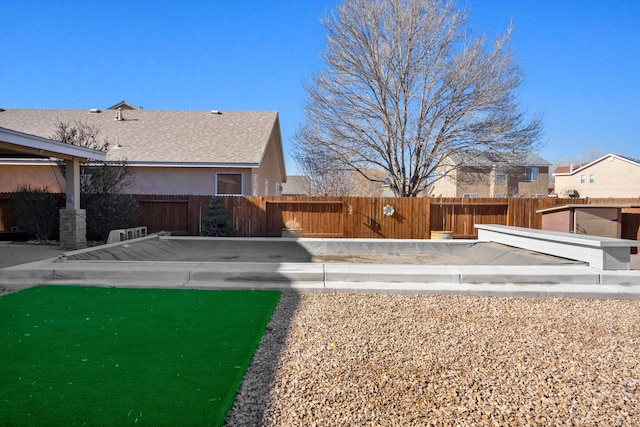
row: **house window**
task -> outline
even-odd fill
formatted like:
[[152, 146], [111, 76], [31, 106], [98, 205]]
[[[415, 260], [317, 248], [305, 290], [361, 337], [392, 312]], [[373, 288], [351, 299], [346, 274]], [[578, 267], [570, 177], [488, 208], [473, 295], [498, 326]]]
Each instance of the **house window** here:
[[496, 172], [496, 182], [506, 182], [507, 178], [507, 175], [505, 170], [503, 169], [497, 169]]
[[595, 176], [594, 174], [590, 174], [589, 182], [591, 183], [595, 183]]
[[218, 173], [216, 176], [216, 187], [217, 189], [216, 194], [221, 195], [242, 195], [242, 174], [236, 173]]
[[583, 173], [581, 176], [580, 174], [580, 183], [583, 184], [586, 182], [586, 177]]
[[477, 193], [464, 193], [463, 196], [463, 198], [477, 198]]
[[505, 198], [507, 197], [505, 193], [498, 193], [493, 197], [498, 198]]
[[532, 194], [531, 197], [534, 198], [542, 198], [546, 196], [542, 194], [541, 194]]
[[539, 180], [539, 168], [537, 167], [533, 167], [529, 168], [525, 168], [525, 181], [530, 182]]

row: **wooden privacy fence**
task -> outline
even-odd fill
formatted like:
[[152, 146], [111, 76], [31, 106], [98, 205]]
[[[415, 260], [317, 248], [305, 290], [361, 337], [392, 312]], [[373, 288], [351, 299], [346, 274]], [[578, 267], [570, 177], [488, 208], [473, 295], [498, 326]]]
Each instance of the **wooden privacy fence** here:
[[[287, 221], [294, 219], [301, 224], [304, 237], [387, 238], [414, 239], [429, 239], [431, 231], [451, 231], [454, 237], [476, 238], [477, 234], [474, 224], [498, 224], [541, 229], [541, 215], [535, 212], [540, 209], [569, 204], [640, 205], [640, 198], [622, 199], [488, 198], [397, 198], [276, 196], [272, 197], [224, 196], [225, 204], [230, 215], [236, 236], [245, 237], [279, 236]], [[139, 225], [146, 226], [149, 232], [169, 231], [175, 234], [200, 235], [200, 223], [213, 196], [181, 195], [133, 195], [140, 204], [141, 214]], [[640, 209], [622, 209], [622, 238], [640, 239]], [[10, 230], [15, 223], [8, 211], [10, 193], [0, 193], [0, 230]]]
[[[542, 215], [535, 212], [541, 209], [569, 204], [599, 204], [640, 206], [640, 199], [565, 199], [543, 198], [382, 198], [352, 197], [310, 197], [290, 196], [270, 197], [226, 196], [224, 201], [233, 223], [235, 235], [241, 237], [279, 236], [287, 221], [294, 220], [301, 224], [304, 237], [321, 237], [429, 239], [431, 231], [451, 231], [455, 238], [476, 238], [475, 224], [498, 224], [540, 229]], [[199, 235], [201, 220], [212, 197], [208, 196], [134, 196], [139, 200], [142, 212], [141, 225], [147, 226], [150, 232], [165, 230], [178, 234]], [[623, 238], [640, 239], [640, 209], [623, 209]], [[385, 215], [385, 206], [393, 208], [393, 215]]]

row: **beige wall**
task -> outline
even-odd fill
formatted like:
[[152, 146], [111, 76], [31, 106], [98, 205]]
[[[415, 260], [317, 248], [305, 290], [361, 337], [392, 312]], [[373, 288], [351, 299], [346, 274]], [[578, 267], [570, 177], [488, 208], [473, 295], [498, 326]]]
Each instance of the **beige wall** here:
[[[614, 198], [627, 197], [640, 197], [640, 166], [634, 163], [612, 156], [606, 156], [601, 160], [582, 169], [574, 171], [571, 175], [557, 175], [555, 178], [555, 190], [558, 197], [569, 197], [566, 193], [567, 190], [577, 190], [579, 197], [586, 197], [601, 198], [610, 197]], [[594, 174], [594, 182], [590, 183], [590, 175]], [[585, 176], [585, 182], [581, 184], [581, 175]]]
[[[429, 194], [431, 197], [456, 197], [457, 187], [456, 185], [457, 171], [454, 170], [449, 172], [446, 176], [435, 182]], [[450, 169], [451, 165], [450, 161], [447, 159], [441, 165], [436, 168], [436, 175], [441, 176], [445, 170]]]
[[466, 194], [474, 194], [478, 197], [491, 197], [490, 190], [490, 171], [482, 172], [474, 170], [472, 171], [467, 171], [463, 170], [458, 170], [457, 178], [457, 192], [456, 197], [462, 197]]
[[214, 195], [216, 190], [216, 176], [217, 172], [228, 173], [240, 173], [243, 177], [243, 193], [251, 196], [251, 169], [223, 168], [215, 169], [211, 168], [183, 167], [130, 167], [130, 168], [132, 177], [130, 185], [125, 188], [125, 192], [129, 194], [165, 194]]
[[539, 166], [539, 177], [538, 181], [525, 182], [525, 168], [523, 167], [509, 173], [509, 185], [514, 187], [515, 190], [512, 195], [529, 197], [536, 194], [542, 195], [544, 197], [548, 196], [549, 174], [549, 166]]
[[466, 170], [462, 169], [450, 172], [448, 177], [440, 180], [435, 184], [430, 194], [436, 197], [462, 197], [466, 194], [476, 194], [479, 198], [494, 197], [498, 195], [515, 196], [531, 196], [535, 194], [546, 196], [548, 187], [549, 169], [546, 165], [539, 168], [539, 181], [525, 182], [525, 167], [510, 168], [507, 172], [507, 182], [495, 182], [496, 171], [488, 168], [484, 172], [476, 170]]
[[285, 178], [281, 172], [284, 168], [282, 156], [280, 154], [281, 150], [278, 143], [275, 130], [271, 135], [263, 158], [260, 167], [253, 170], [252, 185], [252, 195], [259, 196], [271, 196], [276, 195], [276, 186], [280, 186]]
[[[128, 194], [163, 194], [167, 195], [176, 194], [209, 195], [215, 194], [216, 173], [220, 172], [229, 173], [240, 173], [243, 177], [243, 194], [252, 196], [252, 171], [249, 167], [245, 169], [231, 168], [198, 168], [143, 167], [130, 166], [131, 178], [130, 184], [123, 191]], [[25, 165], [14, 165], [0, 164], [0, 192], [13, 192], [17, 185], [27, 183], [38, 187], [47, 186], [54, 192], [64, 193], [66, 186], [57, 164]]]
[[54, 163], [39, 165], [13, 164], [0, 164], [0, 192], [13, 192], [17, 186], [24, 184], [30, 184], [31, 186], [41, 188], [45, 186], [49, 188], [53, 193], [63, 193], [66, 187], [64, 178], [63, 178], [58, 165]]

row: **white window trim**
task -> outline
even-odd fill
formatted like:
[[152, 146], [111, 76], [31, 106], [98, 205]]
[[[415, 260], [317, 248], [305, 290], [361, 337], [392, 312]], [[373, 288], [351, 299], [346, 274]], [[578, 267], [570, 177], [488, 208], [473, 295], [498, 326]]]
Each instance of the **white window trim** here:
[[[244, 195], [244, 177], [242, 173], [232, 172], [217, 172], [215, 176], [215, 195], [218, 196], [225, 196]], [[236, 194], [220, 194], [218, 191], [218, 176], [220, 175], [239, 175], [240, 177], [240, 182], [241, 186], [240, 193]]]
[[[539, 177], [540, 171], [538, 167], [529, 167], [525, 168], [525, 182], [537, 182], [539, 181]], [[527, 179], [527, 170], [531, 170], [531, 179]], [[535, 180], [534, 177], [534, 170], [536, 171], [535, 176]]]

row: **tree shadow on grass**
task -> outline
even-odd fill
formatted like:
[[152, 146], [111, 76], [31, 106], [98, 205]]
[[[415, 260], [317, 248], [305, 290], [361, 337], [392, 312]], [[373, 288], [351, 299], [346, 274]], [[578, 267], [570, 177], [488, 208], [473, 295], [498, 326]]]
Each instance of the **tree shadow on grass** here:
[[244, 377], [243, 382], [237, 393], [235, 400], [227, 416], [224, 426], [257, 426], [261, 425], [270, 400], [270, 389], [275, 376], [281, 354], [284, 348], [289, 331], [292, 318], [297, 310], [300, 300], [299, 292], [292, 290], [284, 290], [267, 327], [252, 361]]

